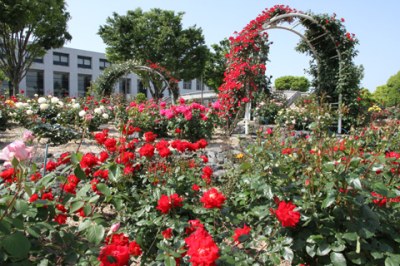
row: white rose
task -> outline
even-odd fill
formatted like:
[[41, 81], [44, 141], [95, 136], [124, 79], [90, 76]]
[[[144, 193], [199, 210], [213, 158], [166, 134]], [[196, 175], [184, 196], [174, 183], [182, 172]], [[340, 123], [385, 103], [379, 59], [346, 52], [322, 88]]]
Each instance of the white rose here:
[[110, 116], [106, 113], [103, 113], [102, 116], [104, 119], [108, 119], [109, 117]]
[[37, 99], [38, 95], [39, 94], [34, 94], [34, 98], [35, 96]]
[[28, 115], [32, 115], [33, 113], [33, 111], [29, 109], [26, 111], [27, 116]]
[[59, 102], [59, 99], [57, 97], [53, 97], [52, 99], [51, 97], [51, 103], [55, 104]]
[[39, 106], [40, 110], [45, 110], [49, 108], [49, 105], [47, 103], [44, 103], [40, 104], [40, 108]]
[[72, 106], [72, 108], [77, 109], [81, 108], [80, 107], [80, 104], [78, 103], [74, 103]]
[[19, 110], [20, 109], [24, 107], [24, 104], [21, 102], [17, 102], [15, 105], [15, 108], [16, 106]]
[[96, 114], [101, 114], [102, 112], [103, 111], [99, 108], [95, 108], [94, 111]]
[[39, 105], [40, 104], [45, 103], [47, 102], [46, 98], [42, 97], [41, 96], [38, 100]]
[[65, 104], [61, 101], [60, 100], [57, 104], [61, 107], [65, 106], [63, 105]]
[[82, 110], [79, 112], [79, 116], [82, 117], [84, 117], [86, 115], [86, 111]]

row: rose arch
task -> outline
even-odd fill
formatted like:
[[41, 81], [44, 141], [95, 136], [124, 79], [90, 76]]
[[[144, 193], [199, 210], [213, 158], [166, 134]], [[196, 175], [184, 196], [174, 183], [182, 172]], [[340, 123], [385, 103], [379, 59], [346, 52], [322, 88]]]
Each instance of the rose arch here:
[[[328, 96], [328, 101], [338, 103], [338, 113], [339, 117], [338, 128], [339, 134], [341, 129], [341, 104], [343, 98], [343, 103], [350, 107], [350, 111], [357, 112], [357, 107], [353, 104], [359, 90], [358, 86], [362, 69], [354, 65], [353, 58], [357, 53], [354, 47], [358, 43], [353, 34], [348, 33], [343, 25], [344, 19], [337, 19], [335, 15], [317, 15], [298, 11], [287, 6], [277, 5], [262, 12], [256, 19], [251, 21], [245, 28], [230, 39], [230, 51], [227, 55], [227, 68], [224, 74], [224, 82], [219, 89], [218, 97], [222, 108], [221, 115], [226, 121], [226, 133], [230, 135], [238, 122], [243, 116], [245, 106], [253, 97], [254, 93], [266, 85], [265, 75], [269, 49], [268, 30], [276, 29], [287, 30], [299, 36], [301, 40], [296, 49], [311, 56], [309, 73], [314, 77], [312, 82], [317, 96]], [[305, 28], [304, 33], [295, 29], [300, 25]]]
[[105, 70], [102, 75], [97, 78], [95, 82], [95, 86], [98, 94], [100, 95], [104, 95], [108, 96], [112, 94], [113, 87], [118, 80], [122, 77], [132, 72], [137, 74], [141, 74], [146, 73], [150, 75], [156, 76], [158, 81], [159, 80], [161, 84], [162, 82], [163, 90], [169, 87], [169, 83], [161, 72], [156, 68], [152, 65], [148, 66], [139, 65], [133, 60], [129, 60], [122, 63], [114, 64], [107, 68]]

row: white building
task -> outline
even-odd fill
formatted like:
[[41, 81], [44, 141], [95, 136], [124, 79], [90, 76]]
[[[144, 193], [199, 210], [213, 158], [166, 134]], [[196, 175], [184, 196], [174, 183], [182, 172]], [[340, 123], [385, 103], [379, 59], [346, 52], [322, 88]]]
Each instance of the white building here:
[[[34, 94], [43, 95], [53, 95], [59, 97], [67, 96], [74, 97], [84, 96], [91, 82], [95, 80], [110, 63], [107, 61], [104, 53], [95, 52], [64, 47], [64, 48], [53, 49], [48, 51], [43, 58], [37, 58], [32, 65], [23, 79], [20, 84], [20, 90], [24, 90], [27, 97], [33, 97]], [[141, 92], [146, 94], [148, 98], [151, 98], [151, 93], [144, 89], [140, 80], [136, 74], [132, 73], [123, 78], [115, 85], [114, 92], [125, 94], [127, 98], [134, 97], [137, 93]], [[189, 81], [179, 81], [180, 95], [201, 91], [202, 85], [199, 79]], [[1, 94], [8, 87], [8, 83], [3, 81]], [[203, 85], [205, 91], [209, 91], [208, 87]], [[163, 96], [169, 96], [167, 90]]]

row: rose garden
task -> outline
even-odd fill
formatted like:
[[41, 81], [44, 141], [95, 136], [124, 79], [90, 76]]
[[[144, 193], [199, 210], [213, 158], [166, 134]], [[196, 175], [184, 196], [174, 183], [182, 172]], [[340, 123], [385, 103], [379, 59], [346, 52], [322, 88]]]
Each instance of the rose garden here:
[[[177, 98], [175, 102], [137, 98], [128, 101], [115, 95], [107, 95], [103, 82], [89, 96], [78, 98], [47, 96], [25, 97], [21, 94], [1, 98], [0, 117], [2, 131], [23, 128], [25, 132], [10, 143], [2, 143], [0, 175], [0, 265], [302, 265], [400, 265], [400, 123], [396, 109], [382, 109], [368, 101], [350, 81], [358, 69], [353, 63], [357, 39], [346, 31], [341, 20], [333, 16], [309, 14], [314, 23], [300, 16], [308, 39], [314, 39], [327, 31], [331, 34], [310, 49], [305, 42], [298, 47], [315, 58], [311, 70], [315, 75], [317, 87], [313, 95], [297, 99], [296, 108], [286, 108], [283, 100], [265, 92], [266, 59], [268, 55], [268, 35], [264, 30], [265, 22], [290, 23], [299, 18], [284, 15], [303, 13], [286, 6], [277, 6], [267, 9], [241, 31], [231, 38], [223, 84], [219, 88], [218, 100], [205, 105]], [[236, 132], [249, 102], [253, 105], [253, 116], [257, 119], [268, 117], [269, 125], [254, 124], [246, 137]], [[224, 166], [217, 166], [208, 146], [219, 136], [228, 144], [233, 134], [240, 142], [223, 151]], [[77, 148], [70, 152], [60, 148], [53, 154], [36, 148], [46, 144], [54, 148], [73, 144]], [[150, 68], [162, 74], [170, 84], [175, 82], [169, 72], [153, 64]], [[335, 134], [338, 118], [345, 134]], [[339, 97], [341, 105], [335, 110], [330, 103]], [[341, 55], [332, 61], [332, 53]], [[272, 21], [281, 15], [283, 20]], [[82, 146], [90, 142], [89, 149]]]

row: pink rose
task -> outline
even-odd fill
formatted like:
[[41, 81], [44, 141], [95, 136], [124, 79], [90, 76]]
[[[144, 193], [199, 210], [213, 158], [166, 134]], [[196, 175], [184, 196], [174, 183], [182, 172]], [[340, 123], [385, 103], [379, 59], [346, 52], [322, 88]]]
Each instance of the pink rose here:
[[0, 153], [0, 159], [2, 159], [6, 161], [5, 165], [9, 165], [12, 160], [14, 157], [20, 161], [22, 161], [31, 158], [31, 154], [33, 147], [27, 147], [24, 142], [20, 140], [16, 140], [4, 148], [3, 149]]
[[34, 141], [32, 140], [36, 137], [33, 134], [33, 132], [29, 130], [26, 130], [23, 134], [23, 139], [25, 142]]

